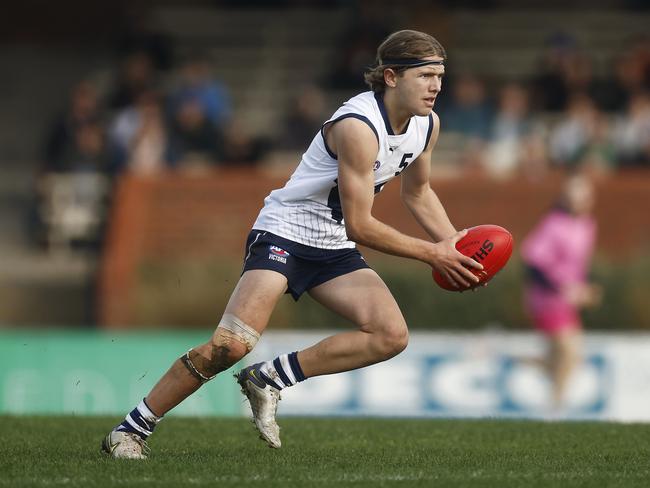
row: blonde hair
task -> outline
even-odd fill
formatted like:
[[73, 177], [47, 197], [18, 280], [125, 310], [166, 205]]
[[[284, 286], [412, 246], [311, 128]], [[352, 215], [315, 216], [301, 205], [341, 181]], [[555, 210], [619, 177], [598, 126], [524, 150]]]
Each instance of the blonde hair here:
[[413, 30], [403, 30], [392, 33], [378, 46], [376, 57], [376, 66], [369, 69], [364, 75], [364, 79], [373, 91], [378, 92], [384, 91], [386, 87], [384, 77], [384, 70], [388, 68], [394, 69], [398, 74], [409, 68], [406, 66], [397, 66], [389, 64], [384, 64], [384, 59], [419, 59], [431, 56], [438, 56], [446, 60], [446, 52], [443, 46], [431, 35], [421, 32]]

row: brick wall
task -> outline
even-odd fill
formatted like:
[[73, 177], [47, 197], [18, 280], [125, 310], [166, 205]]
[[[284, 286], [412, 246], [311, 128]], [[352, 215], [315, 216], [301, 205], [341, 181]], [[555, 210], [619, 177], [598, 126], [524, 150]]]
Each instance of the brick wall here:
[[[132, 302], [138, 265], [148, 258], [172, 262], [205, 260], [216, 257], [240, 264], [245, 239], [268, 191], [284, 184], [285, 178], [259, 171], [233, 171], [191, 176], [169, 174], [152, 178], [126, 177], [118, 183], [102, 268], [99, 287], [100, 321], [104, 326], [120, 326], [129, 324], [132, 318]], [[454, 224], [459, 228], [485, 223], [499, 224], [511, 230], [516, 242], [520, 241], [555, 199], [562, 180], [560, 176], [550, 177], [542, 182], [516, 181], [494, 182], [478, 176], [432, 182], [432, 186], [445, 206]], [[598, 184], [596, 217], [599, 223], [598, 247], [600, 251], [615, 259], [635, 256], [650, 249], [650, 174], [629, 173], [610, 178]], [[399, 200], [399, 181], [393, 181], [375, 200], [374, 215], [405, 233], [424, 237], [423, 233]]]

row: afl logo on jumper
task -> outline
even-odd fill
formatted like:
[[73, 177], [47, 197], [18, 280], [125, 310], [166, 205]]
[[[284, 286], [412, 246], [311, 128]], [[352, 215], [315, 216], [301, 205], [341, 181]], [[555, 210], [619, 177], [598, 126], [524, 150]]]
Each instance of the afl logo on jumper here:
[[380, 167], [381, 166], [381, 162], [377, 160], [377, 161], [374, 162], [373, 167], [373, 171], [377, 171]]
[[276, 246], [270, 246], [269, 248], [270, 252], [268, 256], [268, 259], [286, 264], [289, 253], [286, 251]]

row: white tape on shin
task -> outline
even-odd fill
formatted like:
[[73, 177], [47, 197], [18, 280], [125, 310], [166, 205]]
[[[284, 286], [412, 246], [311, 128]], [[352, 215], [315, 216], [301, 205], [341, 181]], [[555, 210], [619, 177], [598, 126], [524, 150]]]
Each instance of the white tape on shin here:
[[229, 332], [232, 337], [246, 346], [247, 352], [250, 352], [255, 346], [260, 338], [260, 334], [256, 330], [249, 326], [232, 314], [224, 314], [219, 324], [217, 329], [222, 329]]

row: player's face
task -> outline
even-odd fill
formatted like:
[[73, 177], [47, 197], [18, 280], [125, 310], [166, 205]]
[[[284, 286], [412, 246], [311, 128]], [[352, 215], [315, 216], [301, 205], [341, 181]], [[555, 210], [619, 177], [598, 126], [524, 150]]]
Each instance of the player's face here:
[[[440, 92], [442, 87], [442, 79], [444, 75], [445, 66], [437, 65], [430, 65], [417, 68], [405, 69], [397, 83], [397, 87], [400, 93], [400, 99], [407, 110], [415, 115], [424, 116], [428, 115], [432, 110], [437, 96]], [[442, 60], [442, 58], [434, 56], [424, 58], [424, 59], [434, 61]]]
[[570, 211], [575, 214], [580, 215], [585, 215], [591, 212], [595, 204], [594, 191], [592, 186], [587, 180], [577, 179], [576, 180], [570, 181], [565, 190], [565, 199]]

